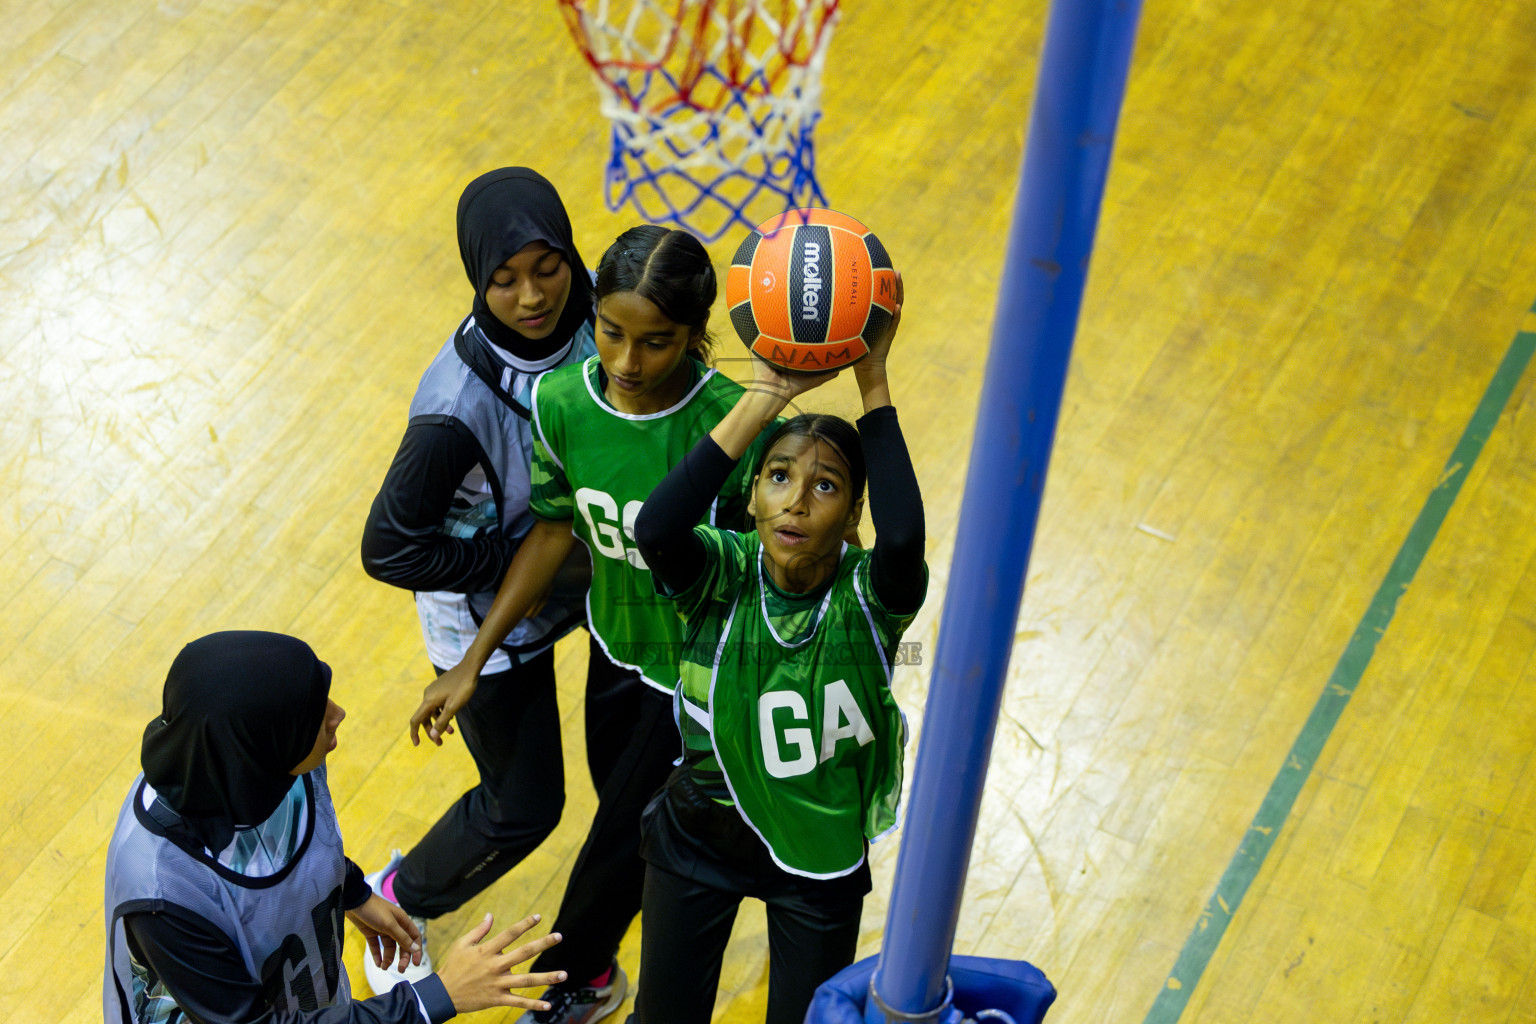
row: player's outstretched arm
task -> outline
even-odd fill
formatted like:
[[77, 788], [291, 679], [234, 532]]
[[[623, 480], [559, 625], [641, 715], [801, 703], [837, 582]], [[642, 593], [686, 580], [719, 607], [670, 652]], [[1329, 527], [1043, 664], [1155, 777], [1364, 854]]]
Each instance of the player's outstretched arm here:
[[429, 740], [441, 746], [442, 737], [452, 732], [451, 720], [475, 693], [480, 673], [498, 646], [549, 590], [574, 543], [570, 522], [539, 520], [524, 539], [506, 573], [492, 605], [463, 659], [425, 688], [422, 701], [409, 720], [412, 745], [419, 745], [418, 731], [425, 726]]
[[865, 410], [857, 424], [868, 467], [869, 509], [876, 532], [871, 564], [871, 580], [877, 597], [888, 610], [904, 613], [919, 608], [927, 585], [923, 560], [926, 532], [921, 496], [911, 459], [891, 400], [886, 369], [888, 356], [899, 324], [904, 303], [904, 287], [899, 273], [896, 282], [896, 303], [892, 320], [884, 335], [871, 346], [870, 354], [853, 367]]
[[531, 974], [513, 973], [512, 969], [558, 943], [563, 936], [555, 933], [506, 950], [540, 920], [539, 915], [531, 915], [487, 940], [493, 922], [489, 912], [481, 922], [454, 943], [443, 966], [437, 973], [459, 1014], [500, 1006], [544, 1011], [551, 1007], [547, 1002], [515, 995], [510, 990], [554, 985], [568, 977], [564, 971]]

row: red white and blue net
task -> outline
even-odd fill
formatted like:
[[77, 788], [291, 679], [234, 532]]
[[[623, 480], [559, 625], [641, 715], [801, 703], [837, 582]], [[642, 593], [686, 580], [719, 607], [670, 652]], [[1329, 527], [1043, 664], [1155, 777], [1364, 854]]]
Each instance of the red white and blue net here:
[[820, 84], [824, 58], [838, 10], [836, 0], [558, 0], [566, 23], [598, 80], [604, 114], [613, 125], [604, 196], [611, 210], [629, 202], [647, 221], [677, 223], [712, 241], [735, 225], [750, 229], [764, 218], [790, 208], [828, 205], [815, 174], [814, 130], [820, 117]]

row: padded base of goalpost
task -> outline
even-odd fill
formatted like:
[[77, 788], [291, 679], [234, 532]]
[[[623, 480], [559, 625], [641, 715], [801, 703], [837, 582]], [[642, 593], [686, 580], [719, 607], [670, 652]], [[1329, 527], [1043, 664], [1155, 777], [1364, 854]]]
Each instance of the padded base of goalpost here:
[[[937, 1015], [923, 1018], [936, 1024], [954, 1024], [988, 1010], [1003, 1011], [1017, 1024], [1040, 1024], [1057, 996], [1056, 989], [1040, 970], [1027, 962], [958, 955], [950, 958], [949, 977], [953, 986], [953, 1006]], [[878, 962], [878, 955], [850, 965], [818, 988], [805, 1019], [805, 1024], [865, 1024], [867, 1020], [898, 1022], [917, 1019], [891, 1013], [866, 1015], [870, 999], [870, 981]], [[978, 1020], [1007, 1020], [987, 1015]]]

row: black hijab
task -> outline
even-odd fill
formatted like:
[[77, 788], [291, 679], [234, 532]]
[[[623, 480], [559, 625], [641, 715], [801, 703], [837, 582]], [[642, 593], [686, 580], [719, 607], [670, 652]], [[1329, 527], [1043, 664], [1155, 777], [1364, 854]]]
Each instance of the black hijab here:
[[215, 854], [228, 845], [237, 825], [258, 826], [275, 811], [295, 780], [290, 773], [312, 750], [325, 715], [332, 672], [303, 641], [281, 634], [251, 631], [212, 633], [185, 646], [172, 663], [164, 688], [162, 713], [145, 728], [140, 758], [147, 780], [163, 803], [183, 819], [175, 828], [188, 832]]
[[[571, 340], [583, 322], [593, 318], [591, 278], [575, 246], [569, 218], [555, 187], [539, 173], [524, 167], [507, 167], [483, 174], [468, 185], [458, 201], [457, 230], [462, 262], [475, 292], [473, 310], [477, 324], [494, 344], [532, 361], [551, 355]], [[485, 293], [495, 270], [532, 241], [541, 241], [563, 252], [570, 267], [571, 283], [567, 301], [554, 331], [545, 339], [530, 340], [498, 320], [485, 303]]]

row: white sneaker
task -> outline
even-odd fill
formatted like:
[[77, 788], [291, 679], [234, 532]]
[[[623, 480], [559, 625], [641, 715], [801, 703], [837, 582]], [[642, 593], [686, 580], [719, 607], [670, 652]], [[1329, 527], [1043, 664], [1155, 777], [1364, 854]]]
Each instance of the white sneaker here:
[[[374, 963], [371, 952], [365, 952], [364, 963], [366, 979], [374, 995], [382, 995], [402, 981], [415, 982], [422, 980], [432, 973], [432, 964], [427, 945], [427, 920], [412, 915], [411, 919], [420, 932], [422, 959], [419, 965], [408, 964], [403, 972], [396, 967], [397, 960], [381, 968]], [[392, 854], [390, 861], [379, 871], [366, 875], [365, 879], [375, 893], [382, 895], [382, 882], [388, 875], [397, 870], [403, 859], [402, 851], [395, 849]]]

